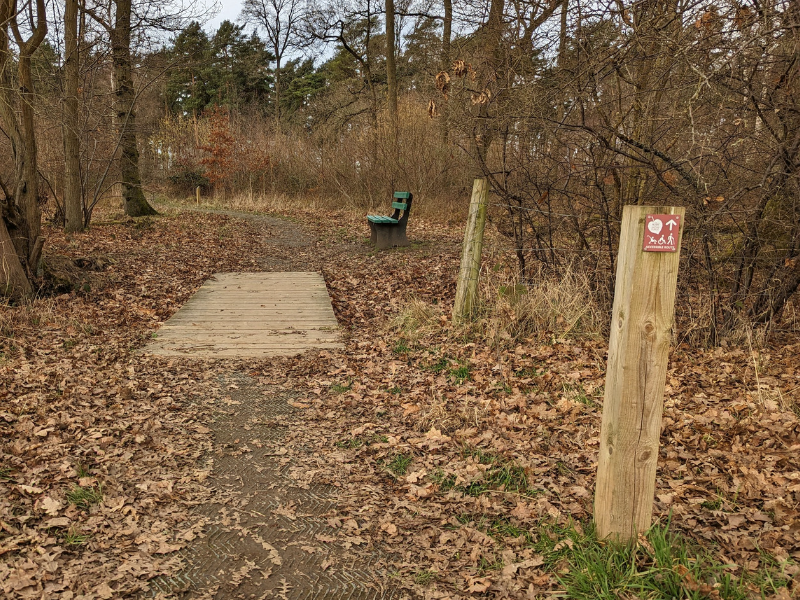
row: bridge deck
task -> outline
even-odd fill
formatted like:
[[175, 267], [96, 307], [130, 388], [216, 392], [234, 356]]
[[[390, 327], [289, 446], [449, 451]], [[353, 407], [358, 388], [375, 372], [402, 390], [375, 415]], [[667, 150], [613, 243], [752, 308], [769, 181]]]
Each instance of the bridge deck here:
[[146, 353], [161, 355], [209, 357], [257, 357], [299, 354], [306, 350], [316, 348], [342, 348], [338, 334], [338, 325], [323, 278], [320, 274], [311, 272], [265, 272], [261, 273], [220, 273], [209, 279], [158, 331], [155, 338], [145, 349]]

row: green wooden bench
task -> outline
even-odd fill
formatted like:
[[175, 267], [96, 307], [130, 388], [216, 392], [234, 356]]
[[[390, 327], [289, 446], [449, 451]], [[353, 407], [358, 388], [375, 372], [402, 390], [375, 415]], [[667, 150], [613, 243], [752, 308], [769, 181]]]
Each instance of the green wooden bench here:
[[392, 216], [368, 215], [367, 217], [371, 233], [371, 243], [375, 245], [377, 249], [385, 249], [395, 246], [410, 246], [406, 233], [407, 224], [413, 197], [413, 193], [394, 191], [392, 206], [394, 210]]

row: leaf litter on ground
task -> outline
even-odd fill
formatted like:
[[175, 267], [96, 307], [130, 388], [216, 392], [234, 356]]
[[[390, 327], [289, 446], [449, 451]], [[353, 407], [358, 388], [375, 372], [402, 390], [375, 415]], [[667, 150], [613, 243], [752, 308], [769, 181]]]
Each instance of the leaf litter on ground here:
[[[342, 524], [342, 535], [328, 541], [348, 552], [367, 553], [378, 547], [392, 558], [393, 581], [411, 596], [452, 599], [476, 596], [536, 598], [570, 587], [569, 572], [583, 568], [574, 548], [591, 548], [590, 523], [605, 361], [605, 343], [597, 339], [510, 340], [502, 348], [450, 328], [447, 315], [454, 294], [460, 244], [458, 232], [419, 222], [413, 248], [374, 253], [357, 233], [347, 237], [299, 210], [294, 216], [318, 236], [311, 253], [272, 247], [270, 256], [324, 274], [347, 346], [343, 351], [321, 351], [278, 360], [209, 363], [152, 357], [136, 352], [213, 271], [262, 269], [263, 231], [253, 223], [220, 215], [175, 214], [151, 220], [102, 225], [70, 239], [51, 231], [48, 255], [103, 257], [108, 266], [88, 278], [88, 287], [18, 308], [3, 308], [0, 417], [3, 439], [0, 469], [0, 580], [7, 597], [126, 597], [147, 589], [149, 579], [179, 570], [177, 550], [203, 532], [204, 523], [190, 509], [208, 499], [206, 458], [214, 446], [207, 425], [213, 403], [224, 395], [217, 374], [240, 368], [261, 380], [299, 391], [305, 424], [275, 454], [294, 454], [297, 474], [341, 489], [340, 503], [328, 522]], [[672, 532], [711, 554], [751, 597], [793, 597], [800, 552], [800, 490], [797, 339], [752, 354], [739, 348], [697, 349], [680, 345], [670, 356], [655, 503], [655, 517]], [[698, 581], [676, 561], [677, 580], [686, 597], [717, 597], [721, 582]], [[433, 326], [410, 332], [401, 319], [413, 305], [424, 307]], [[337, 220], [358, 233], [365, 225], [345, 215]], [[294, 450], [315, 447], [312, 456]]]

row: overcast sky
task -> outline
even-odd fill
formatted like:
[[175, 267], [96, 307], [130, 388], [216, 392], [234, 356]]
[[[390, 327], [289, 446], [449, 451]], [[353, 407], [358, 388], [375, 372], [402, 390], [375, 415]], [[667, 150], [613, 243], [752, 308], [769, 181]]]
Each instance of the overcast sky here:
[[208, 22], [205, 26], [206, 31], [210, 32], [214, 32], [222, 21], [227, 20], [235, 22], [241, 11], [241, 0], [221, 0], [218, 4], [220, 11], [215, 17]]

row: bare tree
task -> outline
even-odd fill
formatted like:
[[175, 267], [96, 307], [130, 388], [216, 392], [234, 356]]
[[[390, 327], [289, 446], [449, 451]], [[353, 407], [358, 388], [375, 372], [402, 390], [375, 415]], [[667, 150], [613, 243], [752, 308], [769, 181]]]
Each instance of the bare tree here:
[[374, 41], [380, 7], [374, 0], [363, 0], [363, 2], [352, 2], [330, 3], [318, 6], [311, 10], [306, 25], [311, 36], [320, 42], [336, 44], [359, 64], [359, 75], [363, 85], [362, 90], [356, 90], [356, 95], [360, 95], [364, 88], [369, 92], [369, 113], [373, 134], [373, 145], [375, 144], [374, 133], [377, 129], [379, 109], [378, 81], [375, 74], [376, 52]]
[[[0, 292], [14, 299], [27, 299], [33, 294], [31, 281], [36, 274], [44, 241], [41, 235], [41, 214], [39, 203], [36, 136], [32, 101], [34, 93], [31, 66], [32, 57], [45, 38], [47, 26], [44, 0], [36, 0], [35, 5], [29, 6], [27, 23], [22, 24], [16, 0], [0, 0], [0, 115], [6, 135], [10, 138], [15, 169], [13, 182], [10, 186], [0, 181], [4, 197], [0, 212]], [[17, 50], [17, 82], [12, 81], [13, 57], [12, 36]], [[22, 31], [28, 31], [28, 37], [24, 39]]]
[[282, 72], [282, 64], [286, 55], [306, 47], [308, 43], [307, 38], [301, 34], [301, 25], [305, 19], [307, 6], [305, 0], [245, 0], [243, 4], [242, 17], [254, 19], [266, 34], [266, 40], [275, 57], [276, 64], [275, 71], [275, 94], [274, 105], [276, 126], [279, 130], [281, 124]]
[[64, 88], [62, 131], [64, 151], [64, 228], [66, 232], [82, 231], [85, 225], [80, 167], [80, 140], [79, 103], [78, 92], [80, 71], [78, 26], [79, 20], [79, 0], [66, 0], [64, 15]]
[[130, 216], [143, 216], [157, 213], [146, 200], [142, 187], [139, 166], [139, 154], [137, 142], [136, 120], [131, 47], [131, 34], [132, 0], [115, 0], [114, 26], [110, 31], [111, 36], [116, 118], [119, 129], [120, 147], [120, 169], [125, 213]]
[[385, 0], [385, 21], [386, 43], [386, 67], [387, 89], [387, 101], [389, 121], [392, 132], [392, 145], [396, 144], [397, 113], [398, 111], [398, 94], [397, 73], [395, 55], [395, 39], [396, 35], [395, 26], [395, 4], [394, 0]]
[[178, 2], [173, 6], [170, 2], [141, 2], [135, 8], [132, 0], [111, 0], [109, 4], [100, 4], [94, 7], [84, 6], [83, 10], [106, 31], [111, 44], [112, 76], [114, 99], [114, 122], [118, 137], [120, 179], [125, 213], [130, 216], [143, 216], [157, 213], [146, 200], [142, 186], [137, 139], [136, 91], [133, 76], [133, 55], [131, 47], [133, 33], [147, 30], [176, 31], [189, 19], [194, 8], [191, 2], [185, 4]]

